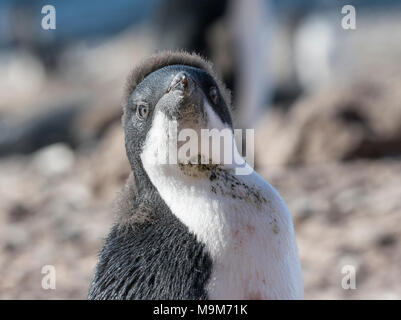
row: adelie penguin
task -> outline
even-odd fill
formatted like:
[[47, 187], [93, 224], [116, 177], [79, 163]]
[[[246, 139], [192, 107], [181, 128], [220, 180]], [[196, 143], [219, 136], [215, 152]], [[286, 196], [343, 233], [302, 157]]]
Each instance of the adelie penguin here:
[[164, 160], [170, 149], [171, 123], [177, 123], [178, 131], [189, 128], [198, 133], [203, 129], [226, 129], [230, 132], [235, 155], [239, 156], [234, 143], [229, 94], [207, 61], [196, 55], [182, 52], [164, 52], [151, 57], [135, 68], [128, 80], [123, 118], [126, 152], [132, 169], [132, 173], [118, 201], [118, 218], [104, 244], [89, 291], [88, 299], [303, 299], [303, 288], [301, 270], [291, 216], [277, 191], [251, 169], [248, 175], [236, 175], [236, 164], [215, 163], [214, 159], [203, 159], [210, 154], [201, 148], [195, 157], [200, 163], [178, 155], [176, 163]]

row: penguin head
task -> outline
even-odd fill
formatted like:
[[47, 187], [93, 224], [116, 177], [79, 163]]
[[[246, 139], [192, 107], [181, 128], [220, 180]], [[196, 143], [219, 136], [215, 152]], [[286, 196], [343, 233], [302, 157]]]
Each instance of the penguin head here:
[[123, 121], [127, 154], [133, 168], [141, 161], [140, 157], [146, 145], [152, 145], [156, 157], [164, 157], [167, 149], [162, 147], [167, 142], [165, 138], [172, 134], [171, 130], [175, 125], [177, 130], [191, 129], [198, 133], [203, 129], [217, 129], [228, 128], [232, 130], [232, 121], [229, 108], [230, 100], [226, 89], [215, 75], [209, 63], [196, 55], [181, 52], [177, 53], [166, 52], [152, 57], [137, 67], [129, 78], [125, 103]]

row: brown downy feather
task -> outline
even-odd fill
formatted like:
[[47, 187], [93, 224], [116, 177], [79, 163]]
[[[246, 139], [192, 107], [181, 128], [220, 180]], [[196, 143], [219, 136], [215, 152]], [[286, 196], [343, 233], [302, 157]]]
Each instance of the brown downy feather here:
[[137, 206], [135, 201], [136, 193], [135, 179], [134, 178], [133, 173], [131, 173], [128, 178], [125, 185], [119, 194], [117, 198], [114, 203], [114, 208], [115, 218], [120, 232], [129, 230], [130, 229], [125, 227], [135, 227], [136, 224], [141, 224], [146, 222], [151, 221], [152, 209], [143, 204]]
[[228, 107], [231, 108], [231, 96], [230, 92], [223, 83], [215, 72], [211, 63], [196, 53], [189, 53], [185, 51], [164, 51], [157, 53], [144, 60], [135, 67], [128, 77], [125, 89], [124, 105], [126, 105], [130, 96], [140, 82], [144, 80], [144, 78], [153, 72], [164, 67], [172, 65], [185, 65], [201, 69], [209, 73], [214, 78], [225, 101]]

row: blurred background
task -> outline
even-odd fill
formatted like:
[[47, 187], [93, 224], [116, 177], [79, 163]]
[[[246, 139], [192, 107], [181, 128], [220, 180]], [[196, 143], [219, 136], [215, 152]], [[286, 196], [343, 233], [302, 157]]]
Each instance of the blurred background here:
[[[255, 128], [255, 162], [257, 170], [281, 193], [293, 216], [303, 271], [306, 299], [401, 299], [401, 4], [395, 0], [324, 1], [302, 0], [294, 1], [242, 0], [222, 1], [148, 0], [82, 1], [0, 0], [0, 299], [85, 299], [96, 261], [96, 255], [113, 221], [113, 202], [129, 173], [120, 121], [122, 96], [126, 77], [133, 66], [146, 56], [163, 49], [184, 49], [198, 52], [212, 61], [233, 93], [234, 120], [237, 128]], [[43, 265], [53, 265], [56, 269], [56, 290], [44, 290], [41, 285]], [[357, 29], [343, 29], [341, 8], [346, 4], [355, 6]], [[52, 4], [56, 10], [56, 29], [42, 29], [42, 6]], [[344, 290], [341, 285], [345, 264], [356, 267], [356, 290]]]

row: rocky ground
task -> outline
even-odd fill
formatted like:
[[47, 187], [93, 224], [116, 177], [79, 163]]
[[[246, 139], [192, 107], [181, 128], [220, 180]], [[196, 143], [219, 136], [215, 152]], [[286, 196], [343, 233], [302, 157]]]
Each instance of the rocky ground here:
[[[401, 172], [401, 162], [390, 161], [360, 161], [344, 165], [336, 163], [291, 168], [279, 167], [267, 167], [262, 170], [263, 175], [278, 189], [287, 203], [293, 216], [303, 271], [306, 299], [401, 299], [401, 281], [401, 256], [400, 252], [401, 232], [399, 227], [401, 223], [401, 190], [400, 186]], [[353, 265], [356, 271], [356, 290], [344, 290], [340, 284], [344, 275], [341, 269], [346, 265]]]
[[[84, 299], [96, 261], [96, 254], [113, 221], [112, 204], [128, 173], [128, 167], [124, 152], [121, 128], [117, 125], [109, 129], [102, 142], [91, 152], [87, 154], [74, 153], [68, 146], [61, 144], [52, 145], [38, 151], [31, 156], [22, 156], [5, 159], [0, 162], [0, 225], [1, 229], [0, 266], [0, 298]], [[316, 299], [327, 298], [401, 298], [401, 233], [400, 229], [401, 219], [401, 161], [387, 159], [378, 161], [362, 160], [345, 163], [334, 162], [322, 164], [291, 166], [260, 165], [258, 170], [282, 194], [293, 216], [303, 270], [306, 298]], [[44, 265], [53, 265], [56, 269], [57, 281], [55, 290], [44, 290], [41, 286], [42, 277], [41, 270]], [[345, 290], [341, 288], [342, 267], [349, 264], [356, 267], [356, 290]]]

